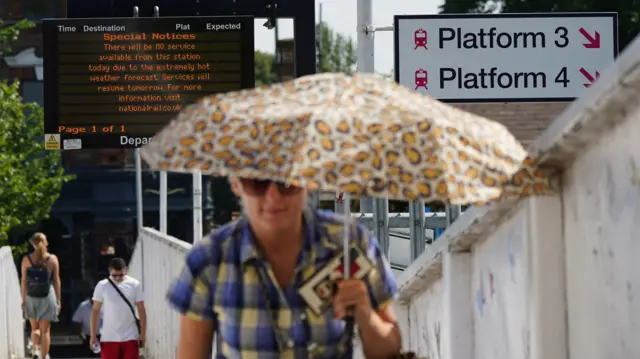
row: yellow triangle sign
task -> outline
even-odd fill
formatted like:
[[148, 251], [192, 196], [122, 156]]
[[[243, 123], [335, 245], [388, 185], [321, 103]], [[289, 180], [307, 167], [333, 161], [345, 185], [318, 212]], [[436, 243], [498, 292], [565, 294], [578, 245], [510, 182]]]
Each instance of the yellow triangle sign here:
[[49, 139], [50, 142], [57, 142], [54, 136], [55, 135], [51, 135]]

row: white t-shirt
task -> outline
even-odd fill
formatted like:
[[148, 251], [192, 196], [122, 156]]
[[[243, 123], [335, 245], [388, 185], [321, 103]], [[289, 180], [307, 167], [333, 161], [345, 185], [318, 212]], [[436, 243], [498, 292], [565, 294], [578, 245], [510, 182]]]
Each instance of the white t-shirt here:
[[[86, 336], [90, 335], [90, 320], [92, 309], [92, 305], [90, 300], [85, 300], [79, 305], [74, 314], [72, 320], [75, 323], [82, 324], [82, 331]], [[101, 334], [101, 329], [103, 317], [101, 310], [98, 327], [98, 334]]]
[[[101, 341], [106, 342], [124, 342], [138, 339], [138, 332], [135, 320], [130, 309], [123, 299], [108, 281], [108, 279], [104, 279], [97, 284], [94, 291], [93, 300], [102, 303], [103, 323], [101, 333]], [[137, 313], [136, 303], [143, 302], [144, 298], [141, 286], [138, 280], [128, 276], [124, 276], [126, 277], [119, 283], [114, 282], [129, 301]]]

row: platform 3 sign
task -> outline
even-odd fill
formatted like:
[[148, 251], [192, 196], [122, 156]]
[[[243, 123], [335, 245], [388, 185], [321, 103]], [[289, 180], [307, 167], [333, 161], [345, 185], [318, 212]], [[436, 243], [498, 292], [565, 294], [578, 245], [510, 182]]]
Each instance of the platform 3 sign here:
[[538, 14], [485, 14], [395, 16], [395, 80], [401, 84], [446, 102], [507, 102], [572, 101], [596, 81], [600, 73], [613, 64], [618, 53], [617, 13], [542, 13]]

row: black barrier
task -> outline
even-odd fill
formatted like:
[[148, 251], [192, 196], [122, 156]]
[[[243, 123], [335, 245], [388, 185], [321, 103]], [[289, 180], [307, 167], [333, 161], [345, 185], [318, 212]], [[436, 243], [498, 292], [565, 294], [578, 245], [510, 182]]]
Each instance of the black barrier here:
[[132, 148], [144, 145], [185, 106], [206, 95], [255, 87], [254, 56], [254, 22], [251, 16], [230, 17], [97, 18], [93, 19], [60, 19], [44, 20], [45, 113], [45, 138], [48, 149]]

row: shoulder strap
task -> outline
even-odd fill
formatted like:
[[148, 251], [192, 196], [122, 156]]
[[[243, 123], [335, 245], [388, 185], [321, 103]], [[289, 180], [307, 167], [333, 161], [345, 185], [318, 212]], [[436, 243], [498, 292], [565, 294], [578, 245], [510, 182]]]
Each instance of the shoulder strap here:
[[135, 313], [135, 311], [131, 303], [130, 302], [124, 295], [113, 281], [109, 278], [107, 278], [109, 282], [128, 306], [133, 316], [136, 320], [138, 319]]
[[26, 257], [30, 263], [32, 267], [33, 265], [34, 267], [34, 264], [29, 254], [27, 254]]

